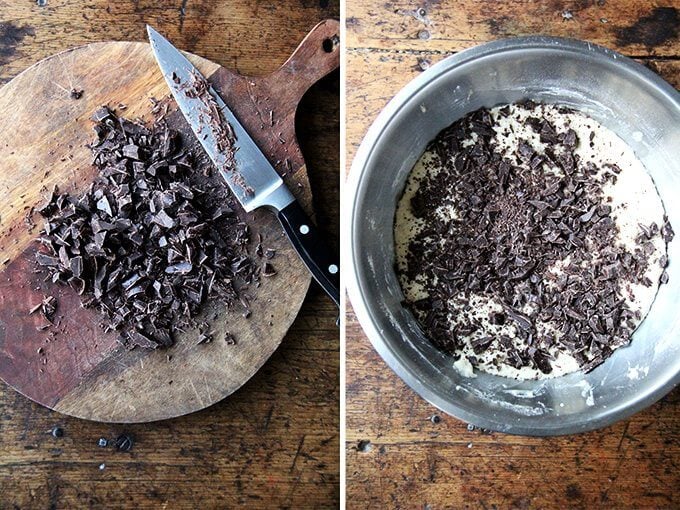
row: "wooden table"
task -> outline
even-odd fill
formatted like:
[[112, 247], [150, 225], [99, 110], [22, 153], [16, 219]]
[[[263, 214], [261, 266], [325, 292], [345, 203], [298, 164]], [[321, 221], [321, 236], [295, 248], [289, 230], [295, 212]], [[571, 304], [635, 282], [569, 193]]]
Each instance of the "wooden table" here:
[[[660, 402], [626, 421], [596, 432], [557, 438], [526, 438], [468, 429], [466, 424], [439, 412], [418, 396], [393, 373], [372, 348], [351, 310], [347, 322], [347, 508], [484, 508], [679, 508], [680, 504], [680, 393], [677, 389]], [[676, 8], [656, 9], [657, 2], [614, 0], [559, 2], [488, 1], [464, 0], [381, 2], [374, 0], [347, 0], [347, 137], [348, 165], [370, 123], [396, 92], [429, 65], [459, 50], [494, 39], [539, 33], [580, 38], [612, 48], [643, 62], [675, 86], [680, 87], [679, 3], [661, 2]]]
[[[337, 506], [339, 495], [339, 356], [337, 311], [317, 287], [313, 286], [298, 318], [277, 352], [256, 376], [232, 397], [202, 412], [172, 420], [144, 425], [122, 426], [94, 423], [66, 417], [40, 407], [4, 385], [0, 385], [0, 509], [77, 508], [228, 508], [243, 504], [251, 508], [325, 508]], [[70, 47], [103, 40], [146, 40], [145, 23], [151, 23], [180, 47], [248, 75], [266, 74], [279, 66], [318, 20], [339, 16], [339, 1], [226, 2], [215, 0], [177, 0], [172, 2], [84, 0], [0, 1], [0, 81], [5, 82], [36, 61]], [[335, 73], [314, 87], [306, 97], [298, 114], [298, 135], [307, 163], [316, 204], [317, 220], [331, 238], [338, 239], [339, 73]], [[133, 437], [135, 446], [128, 452], [98, 447], [99, 438], [115, 438], [124, 433]], [[60, 426], [64, 436], [55, 438], [49, 431]]]

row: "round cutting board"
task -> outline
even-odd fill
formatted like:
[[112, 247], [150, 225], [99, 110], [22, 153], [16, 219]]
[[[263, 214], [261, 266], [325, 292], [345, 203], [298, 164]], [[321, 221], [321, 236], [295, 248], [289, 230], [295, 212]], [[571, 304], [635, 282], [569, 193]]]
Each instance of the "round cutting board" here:
[[[40, 404], [69, 415], [106, 422], [142, 422], [170, 418], [203, 409], [237, 390], [261, 367], [279, 345], [302, 305], [311, 278], [284, 235], [276, 218], [270, 212], [240, 213], [251, 229], [251, 256], [260, 235], [263, 247], [277, 251], [271, 262], [278, 274], [248, 289], [252, 312], [249, 318], [208, 301], [202, 313], [211, 324], [214, 340], [210, 343], [197, 345], [197, 330], [177, 335], [176, 345], [164, 351], [126, 350], [118, 344], [115, 333], [104, 333], [98, 326], [102, 319], [98, 311], [81, 307], [79, 298], [72, 289], [43, 281], [44, 276], [35, 272], [35, 252], [42, 222], [36, 214], [34, 229], [25, 218], [53, 186], [76, 195], [86, 190], [94, 175], [88, 143], [94, 138], [90, 116], [101, 105], [108, 104], [122, 116], [152, 121], [152, 100], [168, 101], [171, 110], [167, 117], [170, 126], [188, 134], [188, 127], [173, 101], [147, 43], [111, 42], [92, 44], [61, 53], [37, 63], [0, 89], [0, 258], [0, 377], [13, 388]], [[294, 120], [298, 102], [310, 86], [339, 65], [338, 22], [326, 20], [315, 27], [281, 68], [267, 77], [247, 78], [194, 55], [187, 55], [225, 100], [309, 213], [311, 205], [311, 194], [304, 161], [295, 137]], [[46, 296], [56, 296], [58, 304], [53, 327], [40, 331], [44, 318], [28, 311]], [[83, 90], [82, 98], [73, 99], [70, 90]], [[237, 340], [234, 346], [225, 340], [230, 334]]]

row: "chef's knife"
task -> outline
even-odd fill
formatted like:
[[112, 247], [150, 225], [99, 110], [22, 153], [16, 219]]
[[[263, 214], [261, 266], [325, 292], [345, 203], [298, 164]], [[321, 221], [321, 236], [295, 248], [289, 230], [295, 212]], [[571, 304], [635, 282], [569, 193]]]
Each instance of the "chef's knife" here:
[[[187, 94], [187, 87], [198, 79], [205, 80], [189, 60], [164, 37], [147, 24], [147, 29], [152, 49], [165, 79], [180, 109], [200, 142], [233, 193], [247, 212], [260, 207], [267, 207], [276, 214], [292, 244], [312, 275], [335, 303], [339, 306], [339, 263], [337, 258], [330, 250], [313, 224], [270, 163], [238, 120], [213, 88], [208, 88], [223, 118], [214, 119], [210, 113], [213, 108], [201, 97], [194, 94]], [[229, 155], [222, 150], [212, 123], [227, 122], [234, 134], [236, 152]]]

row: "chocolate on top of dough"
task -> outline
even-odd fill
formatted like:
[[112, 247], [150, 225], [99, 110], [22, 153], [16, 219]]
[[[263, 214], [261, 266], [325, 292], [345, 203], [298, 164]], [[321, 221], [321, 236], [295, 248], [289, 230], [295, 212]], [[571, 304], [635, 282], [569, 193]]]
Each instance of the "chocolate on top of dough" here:
[[[665, 219], [641, 225], [633, 244], [622, 242], [615, 202], [607, 192], [616, 186], [622, 170], [614, 162], [600, 163], [580, 158], [579, 144], [593, 144], [595, 128], [585, 140], [569, 123], [577, 114], [568, 108], [527, 103], [477, 110], [443, 130], [428, 147], [424, 173], [417, 177], [417, 189], [409, 194], [408, 207], [417, 227], [411, 229], [405, 254], [396, 265], [407, 298], [406, 302], [433, 343], [445, 351], [466, 356], [473, 366], [510, 366], [518, 371], [529, 367], [535, 375], [552, 374], [557, 358], [574, 358], [573, 369], [591, 370], [609, 357], [616, 348], [630, 343], [631, 335], [643, 317], [643, 309], [633, 301], [633, 286], [656, 287], [659, 282], [650, 280], [650, 265], [665, 255], [665, 245], [672, 237], [672, 229]], [[527, 137], [515, 136], [514, 130]]]

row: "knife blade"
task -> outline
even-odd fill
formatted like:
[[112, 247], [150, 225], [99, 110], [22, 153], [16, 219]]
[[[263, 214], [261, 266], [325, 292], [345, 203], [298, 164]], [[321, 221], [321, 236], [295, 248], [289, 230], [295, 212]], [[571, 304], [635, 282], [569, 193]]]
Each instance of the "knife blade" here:
[[268, 208], [276, 214], [293, 246], [313, 276], [335, 303], [339, 307], [340, 267], [337, 257], [332, 253], [316, 228], [266, 157], [219, 95], [189, 60], [165, 38], [147, 24], [148, 35], [155, 58], [177, 104], [200, 143], [239, 202], [248, 213], [262, 206]]

